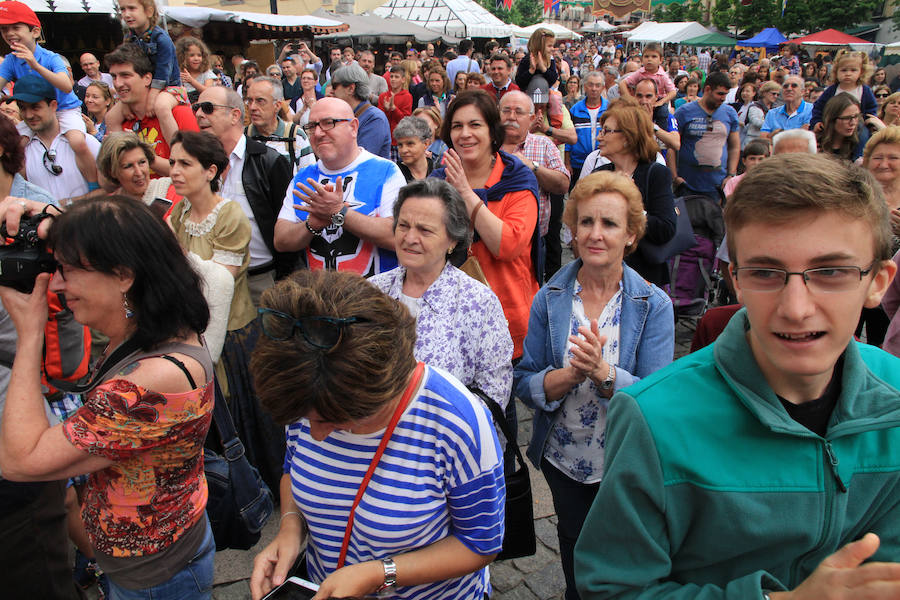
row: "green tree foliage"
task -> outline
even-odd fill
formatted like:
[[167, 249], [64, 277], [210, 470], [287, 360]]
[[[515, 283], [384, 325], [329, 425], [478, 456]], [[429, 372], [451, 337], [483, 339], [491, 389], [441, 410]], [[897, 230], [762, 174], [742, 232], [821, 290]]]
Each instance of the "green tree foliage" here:
[[694, 0], [692, 1], [677, 2], [667, 5], [659, 4], [653, 9], [652, 16], [653, 20], [660, 22], [669, 22], [692, 21], [700, 22], [704, 24], [710, 24], [705, 17], [703, 7], [700, 0]]
[[[829, 28], [844, 30], [868, 19], [882, 0], [786, 0], [786, 5], [780, 0], [751, 0], [750, 4], [744, 6], [740, 0], [715, 0], [711, 8], [710, 22], [720, 30], [753, 35], [768, 27], [776, 27], [784, 33], [810, 33]], [[694, 17], [703, 10], [696, 1], [696, 8], [686, 0], [683, 4], [659, 5], [653, 9], [654, 20], [667, 21], [703, 20]], [[894, 20], [900, 28], [900, 10]]]
[[479, 0], [479, 3], [502, 21], [506, 23], [524, 27], [540, 22], [543, 17], [543, 4], [542, 0], [514, 0], [513, 5], [511, 10], [502, 6], [498, 7], [495, 0]]

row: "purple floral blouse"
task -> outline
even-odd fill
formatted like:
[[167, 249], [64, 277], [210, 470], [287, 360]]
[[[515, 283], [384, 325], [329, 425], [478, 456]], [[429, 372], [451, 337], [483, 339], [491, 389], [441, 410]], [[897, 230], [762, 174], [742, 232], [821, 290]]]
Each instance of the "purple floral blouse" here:
[[[448, 263], [437, 279], [420, 298], [416, 328], [417, 338], [415, 348], [416, 359], [449, 372], [467, 386], [478, 388], [504, 408], [508, 403], [512, 385], [513, 371], [511, 363], [513, 344], [501, 305], [496, 295], [487, 287]], [[368, 280], [394, 299], [400, 300], [406, 269], [402, 266], [374, 276]]]

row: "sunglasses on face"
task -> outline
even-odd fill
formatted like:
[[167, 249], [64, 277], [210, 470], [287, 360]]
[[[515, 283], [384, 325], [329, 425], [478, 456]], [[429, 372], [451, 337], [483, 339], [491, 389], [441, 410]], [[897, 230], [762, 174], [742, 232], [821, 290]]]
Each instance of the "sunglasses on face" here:
[[786, 90], [788, 89], [795, 88], [799, 88], [800, 86], [801, 85], [795, 82], [790, 82], [788, 83], [783, 83], [782, 88]]
[[202, 102], [195, 103], [191, 105], [192, 112], [197, 113], [198, 110], [202, 111], [204, 114], [209, 115], [213, 113], [216, 108], [232, 108], [225, 105], [216, 104], [211, 102], [206, 101]]
[[341, 340], [344, 329], [353, 324], [369, 322], [369, 319], [361, 317], [348, 317], [342, 318], [323, 316], [309, 316], [297, 318], [288, 314], [266, 308], [258, 308], [258, 317], [262, 332], [267, 337], [275, 341], [284, 341], [293, 337], [298, 329], [303, 339], [313, 347], [328, 351], [337, 346]]
[[891, 94], [885, 93], [879, 93], [874, 95], [877, 98], [886, 98]]

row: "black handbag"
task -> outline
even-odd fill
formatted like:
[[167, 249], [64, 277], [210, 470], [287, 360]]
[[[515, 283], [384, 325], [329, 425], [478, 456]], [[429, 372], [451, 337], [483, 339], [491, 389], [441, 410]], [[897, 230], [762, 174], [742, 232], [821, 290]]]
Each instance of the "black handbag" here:
[[[536, 540], [533, 513], [533, 503], [529, 471], [502, 409], [497, 403], [480, 390], [470, 388], [488, 407], [496, 424], [500, 429], [506, 440], [506, 447], [504, 451], [504, 464], [516, 464], [514, 472], [504, 472], [506, 492], [505, 507], [505, 530], [501, 553], [497, 554], [496, 561], [530, 556], [536, 553]], [[512, 454], [515, 460], [506, 460]]]
[[259, 541], [262, 529], [274, 510], [273, 496], [269, 488], [262, 479], [257, 469], [250, 464], [246, 458], [243, 445], [236, 433], [234, 425], [220, 388], [216, 381], [213, 418], [223, 449], [222, 456], [208, 448], [204, 448], [204, 468], [209, 490], [207, 511], [214, 537], [217, 551], [229, 548], [247, 550]]
[[662, 264], [672, 257], [682, 253], [697, 244], [692, 226], [685, 202], [683, 197], [676, 197], [674, 201], [674, 208], [676, 215], [676, 230], [674, 236], [668, 241], [662, 244], [656, 244], [644, 238], [638, 243], [638, 250], [649, 264]]

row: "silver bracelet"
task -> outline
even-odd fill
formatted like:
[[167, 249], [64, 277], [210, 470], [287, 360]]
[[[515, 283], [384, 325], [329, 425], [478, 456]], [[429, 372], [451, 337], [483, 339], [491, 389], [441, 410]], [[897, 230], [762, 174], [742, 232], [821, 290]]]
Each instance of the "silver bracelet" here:
[[283, 520], [286, 516], [296, 515], [302, 522], [303, 518], [303, 517], [301, 513], [297, 511], [290, 511], [281, 514], [281, 519]]

